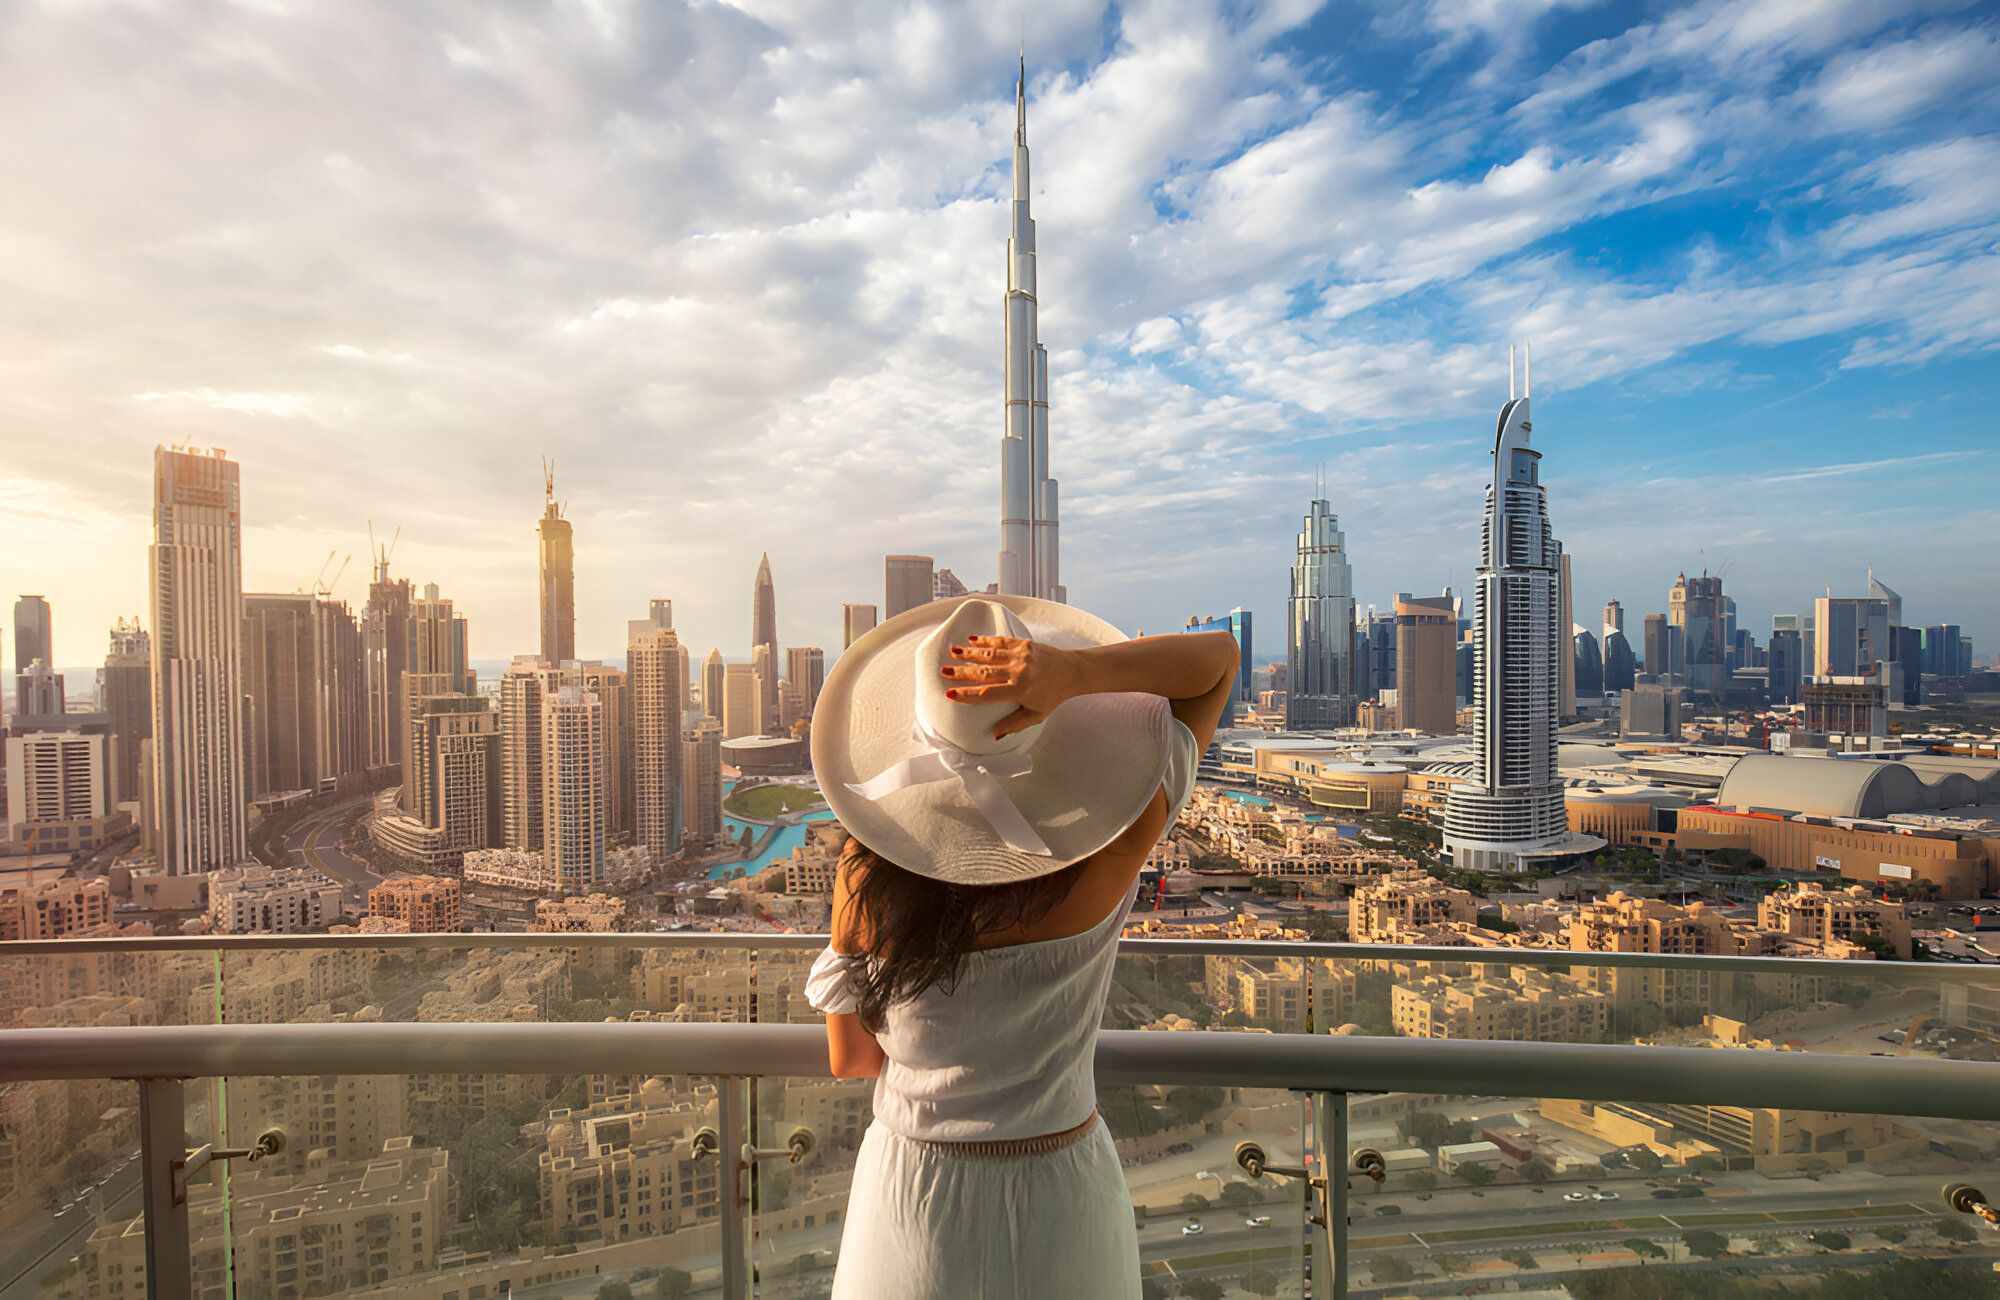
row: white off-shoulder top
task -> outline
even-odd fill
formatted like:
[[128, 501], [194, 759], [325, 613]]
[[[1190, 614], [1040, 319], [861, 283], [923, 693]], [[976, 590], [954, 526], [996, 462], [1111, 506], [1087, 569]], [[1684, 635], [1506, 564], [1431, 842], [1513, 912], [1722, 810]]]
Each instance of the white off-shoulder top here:
[[[1075, 935], [971, 952], [966, 958], [950, 994], [935, 987], [888, 1010], [879, 1041], [887, 1058], [874, 1090], [874, 1119], [892, 1132], [919, 1139], [962, 1141], [1030, 1137], [1066, 1130], [1084, 1121], [1095, 1106], [1094, 1045], [1106, 1001], [1120, 931], [1137, 895], [1137, 884], [1093, 928]], [[866, 955], [837, 953], [830, 946], [818, 957], [807, 980], [807, 1000], [822, 1012], [852, 1014], [859, 1006], [855, 986]], [[1190, 796], [1200, 755], [1193, 732], [1175, 720], [1163, 786], [1169, 800], [1169, 829]]]

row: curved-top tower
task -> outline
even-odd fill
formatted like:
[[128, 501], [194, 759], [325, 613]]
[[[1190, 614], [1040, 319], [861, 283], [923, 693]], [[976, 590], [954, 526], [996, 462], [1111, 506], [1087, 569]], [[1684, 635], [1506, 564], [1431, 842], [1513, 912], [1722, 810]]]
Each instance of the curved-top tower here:
[[1005, 405], [1001, 461], [1001, 540], [998, 591], [1066, 602], [1059, 566], [1058, 484], [1048, 473], [1048, 370], [1046, 349], [1039, 343], [1034, 222], [1030, 214], [1029, 158], [1025, 122], [1025, 60], [1017, 84], [1017, 115], [1004, 324]]
[[1561, 855], [1591, 847], [1589, 839], [1569, 835], [1557, 756], [1559, 696], [1564, 658], [1570, 654], [1568, 628], [1560, 619], [1562, 549], [1551, 530], [1545, 489], [1539, 478], [1540, 453], [1530, 446], [1529, 399], [1509, 399], [1500, 412], [1494, 440], [1492, 480], [1487, 492], [1474, 626], [1474, 739], [1478, 752], [1469, 780], [1449, 789], [1443, 841], [1458, 868], [1520, 870], [1529, 858]]

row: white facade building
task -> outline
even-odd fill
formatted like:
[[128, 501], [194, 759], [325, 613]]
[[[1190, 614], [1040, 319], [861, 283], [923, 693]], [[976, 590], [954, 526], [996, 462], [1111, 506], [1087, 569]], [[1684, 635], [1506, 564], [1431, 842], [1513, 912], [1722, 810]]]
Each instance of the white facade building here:
[[342, 914], [343, 887], [324, 875], [306, 869], [255, 867], [217, 869], [208, 880], [207, 917], [210, 933], [295, 933], [337, 920]]

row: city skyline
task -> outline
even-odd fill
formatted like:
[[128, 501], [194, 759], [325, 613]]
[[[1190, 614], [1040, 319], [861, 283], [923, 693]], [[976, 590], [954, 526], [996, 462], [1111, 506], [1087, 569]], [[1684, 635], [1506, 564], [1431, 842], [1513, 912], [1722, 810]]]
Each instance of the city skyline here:
[[[1313, 460], [1332, 462], [1332, 506], [1353, 538], [1358, 603], [1387, 610], [1395, 592], [1471, 587], [1484, 403], [1502, 337], [1528, 337], [1542, 354], [1544, 415], [1579, 434], [1558, 480], [1580, 611], [1615, 596], [1637, 615], [1659, 609], [1674, 571], [1725, 567], [1742, 626], [1760, 630], [1826, 591], [1856, 595], [1869, 562], [1905, 595], [1911, 622], [1957, 621], [1985, 648], [2000, 629], [1989, 558], [1936, 572], [1940, 538], [1991, 531], [1997, 460], [1973, 399], [1993, 386], [1992, 323], [1977, 307], [1997, 207], [1981, 189], [1992, 90], [1972, 78], [1995, 34], [1977, 15], [1923, 23], [1853, 7], [1743, 33], [1725, 3], [1637, 22], [1565, 12], [1491, 31], [1431, 9], [1407, 21], [1143, 14], [1056, 13], [1039, 22], [1028, 71], [1040, 145], [1034, 202], [1047, 238], [1052, 385], [1061, 395], [1072, 598], [1128, 629], [1173, 630], [1194, 610], [1245, 606], [1277, 626], [1286, 543]], [[265, 43], [269, 66], [249, 72], [272, 118], [131, 162], [116, 131], [36, 131], [120, 75], [129, 56], [80, 23], [34, 12], [13, 48], [47, 54], [38, 66], [0, 64], [40, 269], [18, 284], [35, 332], [0, 331], [21, 372], [0, 405], [21, 446], [0, 545], [29, 556], [53, 526], [71, 543], [15, 582], [61, 606], [55, 668], [88, 666], [113, 618], [142, 608], [147, 452], [186, 439], [227, 449], [246, 475], [245, 590], [294, 591], [332, 550], [361, 553], [367, 525], [405, 528], [397, 573], [441, 584], [474, 619], [477, 658], [495, 662], [535, 646], [533, 463], [558, 451], [577, 528], [578, 655], [618, 658], [623, 624], [661, 590], [677, 598], [688, 641], [740, 655], [740, 551], [768, 549], [788, 580], [783, 644], [837, 645], [841, 604], [871, 600], [882, 554], [927, 552], [978, 587], [991, 580], [993, 390], [1016, 36], [1004, 16], [945, 11], [939, 47], [896, 69], [858, 37], [699, 13], [694, 68], [669, 74], [583, 30], [437, 28], [413, 13], [384, 40], [443, 56], [470, 94], [519, 89], [523, 113], [555, 96], [577, 111], [490, 129], [550, 146], [614, 119], [631, 85], [660, 83], [670, 103], [742, 61], [785, 50], [789, 112], [824, 107], [865, 68], [851, 124], [868, 151], [740, 150], [809, 199], [774, 205], [739, 168], [701, 177], [722, 200], [700, 214], [672, 205], [642, 228], [616, 216], [661, 165], [628, 148], [557, 201], [544, 173], [502, 166], [486, 131], [468, 131], [443, 170], [528, 206], [512, 218], [418, 174], [395, 141], [300, 115], [329, 85], [310, 52], [342, 36], [340, 16], [281, 26], [248, 12], [207, 21]], [[376, 258], [299, 310], [298, 194]], [[202, 274], [234, 275], [248, 310], [289, 303], [283, 328], [248, 332], [222, 305], [180, 321], [171, 343], [143, 331]], [[59, 139], [151, 201], [143, 238], [102, 214], [37, 142]], [[471, 216], [497, 250], [545, 252], [549, 271], [496, 299], [490, 259], [442, 256], [436, 227]], [[1416, 64], [1417, 79], [1455, 78], [1495, 124], [1459, 134], [1388, 90]], [[203, 93], [162, 91], [161, 118], [199, 128], [222, 109]], [[505, 58], [508, 35], [542, 42], [547, 85]], [[781, 85], [756, 76], [732, 112], [768, 119]], [[823, 301], [809, 278], [832, 265], [874, 287]], [[239, 151], [282, 159], [294, 184], [263, 189]], [[382, 310], [386, 278], [426, 305], [398, 316]], [[1426, 250], [1445, 222], [1466, 231], [1465, 245]], [[360, 608], [365, 565], [332, 593]], [[743, 536], [776, 500], [786, 527]], [[1340, 222], [1289, 220], [1337, 199]]]

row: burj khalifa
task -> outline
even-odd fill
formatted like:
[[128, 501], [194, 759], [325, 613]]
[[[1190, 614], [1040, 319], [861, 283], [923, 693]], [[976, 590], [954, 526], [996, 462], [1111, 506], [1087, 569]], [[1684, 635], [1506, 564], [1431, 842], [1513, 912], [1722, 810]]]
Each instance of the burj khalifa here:
[[1001, 540], [998, 591], [1067, 603], [1059, 568], [1058, 484], [1048, 471], [1048, 356], [1038, 337], [1035, 228], [1030, 212], [1030, 175], [1025, 119], [1025, 60], [1017, 84], [1017, 113], [1004, 326], [1005, 410], [1001, 455]]

